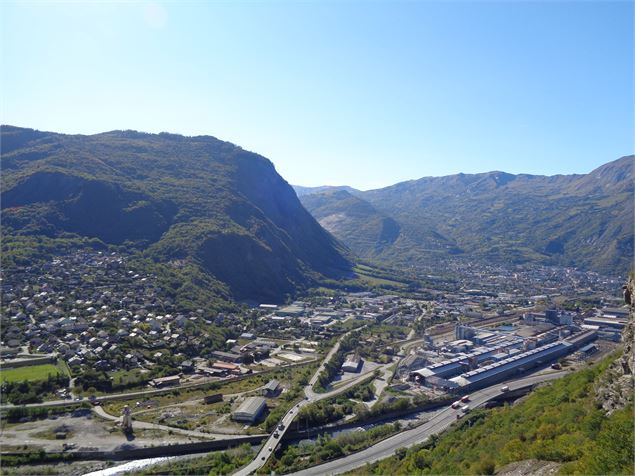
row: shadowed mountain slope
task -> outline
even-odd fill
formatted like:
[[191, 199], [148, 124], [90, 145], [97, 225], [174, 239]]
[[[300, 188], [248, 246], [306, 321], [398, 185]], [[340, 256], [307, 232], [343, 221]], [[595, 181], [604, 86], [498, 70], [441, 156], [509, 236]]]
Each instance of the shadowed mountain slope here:
[[272, 163], [263, 157], [209, 136], [187, 137], [171, 134], [148, 134], [131, 131], [115, 131], [88, 136], [59, 134], [7, 126], [2, 126], [2, 196], [3, 238], [21, 235], [54, 237], [75, 236], [95, 238], [107, 244], [126, 245], [144, 250], [145, 254], [158, 262], [193, 263], [205, 273], [223, 283], [234, 298], [281, 301], [284, 297], [323, 278], [336, 278], [351, 272], [346, 250], [333, 239], [302, 206], [290, 185], [278, 175]]

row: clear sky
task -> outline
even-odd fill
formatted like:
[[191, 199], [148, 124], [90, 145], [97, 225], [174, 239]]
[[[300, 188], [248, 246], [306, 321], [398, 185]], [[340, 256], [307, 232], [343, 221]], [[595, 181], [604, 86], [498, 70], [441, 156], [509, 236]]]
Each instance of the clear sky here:
[[116, 129], [213, 135], [269, 157], [288, 182], [303, 185], [348, 184], [365, 190], [423, 176], [496, 170], [542, 174], [583, 173], [633, 151], [634, 115], [633, 23], [634, 2], [559, 2], [546, 0], [528, 3], [513, 0], [498, 2], [360, 2], [356, 1], [304, 2], [135, 2], [102, 3], [2, 2], [1, 123], [59, 132], [88, 134]]

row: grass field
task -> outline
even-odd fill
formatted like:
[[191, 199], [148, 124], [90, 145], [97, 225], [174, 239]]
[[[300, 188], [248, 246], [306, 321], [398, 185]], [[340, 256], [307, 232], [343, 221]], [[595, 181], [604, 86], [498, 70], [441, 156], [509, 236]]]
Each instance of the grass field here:
[[60, 369], [56, 366], [52, 364], [44, 364], [5, 370], [0, 371], [0, 383], [7, 382], [33, 381], [46, 380], [49, 375], [57, 375], [61, 373]]
[[358, 273], [359, 279], [368, 283], [375, 286], [389, 286], [393, 287], [402, 288], [406, 287], [406, 285], [397, 281], [366, 275], [367, 274]]
[[387, 286], [401, 288], [406, 287], [406, 284], [402, 282], [390, 279], [386, 274], [365, 265], [358, 264], [353, 268], [359, 279], [373, 286]]

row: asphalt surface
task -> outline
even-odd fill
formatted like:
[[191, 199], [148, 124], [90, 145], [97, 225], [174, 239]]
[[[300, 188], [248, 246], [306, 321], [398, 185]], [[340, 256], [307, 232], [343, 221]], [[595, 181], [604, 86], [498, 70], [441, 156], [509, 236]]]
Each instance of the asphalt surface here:
[[313, 375], [304, 389], [305, 399], [298, 403], [286, 413], [279, 423], [277, 428], [264, 443], [262, 447], [252, 462], [247, 465], [236, 472], [233, 476], [247, 476], [255, 472], [266, 464], [267, 460], [273, 453], [291, 424], [301, 409], [304, 406], [340, 393], [357, 384], [362, 380], [368, 377], [372, 373], [363, 374], [338, 387], [337, 389], [324, 393], [314, 393], [313, 386], [317, 381], [325, 365], [339, 349], [341, 340], [353, 331], [350, 331], [340, 337], [337, 342], [324, 358], [320, 366]]
[[[393, 455], [396, 450], [423, 443], [431, 436], [439, 433], [448, 428], [456, 419], [457, 414], [462, 414], [461, 410], [448, 407], [434, 413], [429, 421], [416, 428], [402, 432], [361, 451], [339, 459], [294, 473], [293, 476], [319, 476], [340, 474], [380, 460]], [[543, 382], [559, 378], [569, 373], [565, 371], [557, 372], [527, 377], [513, 381], [499, 384], [475, 392], [470, 396], [470, 400], [467, 404], [472, 408], [476, 408], [505, 393], [500, 390], [503, 385], [507, 385], [510, 391], [522, 389]]]

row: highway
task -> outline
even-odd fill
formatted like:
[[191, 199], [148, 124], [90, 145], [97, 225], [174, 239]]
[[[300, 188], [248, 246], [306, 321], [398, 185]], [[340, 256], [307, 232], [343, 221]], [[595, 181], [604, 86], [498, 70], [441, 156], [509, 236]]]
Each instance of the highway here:
[[[448, 407], [434, 413], [429, 421], [416, 428], [402, 432], [357, 453], [294, 473], [293, 476], [319, 476], [340, 474], [380, 460], [393, 455], [396, 450], [413, 446], [424, 442], [432, 435], [437, 434], [448, 428], [456, 419], [457, 414], [461, 414], [461, 409], [456, 410]], [[510, 391], [517, 390], [562, 377], [569, 372], [563, 371], [531, 376], [505, 383], [501, 383], [475, 392], [470, 396], [469, 408], [476, 408], [503, 394], [500, 388], [504, 385], [509, 386]]]

